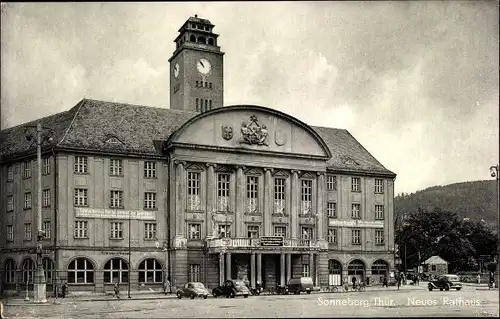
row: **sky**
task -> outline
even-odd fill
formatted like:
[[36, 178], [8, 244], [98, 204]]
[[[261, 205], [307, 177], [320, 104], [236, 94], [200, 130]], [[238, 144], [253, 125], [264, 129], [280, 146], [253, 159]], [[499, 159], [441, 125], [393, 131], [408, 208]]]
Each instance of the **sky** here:
[[497, 1], [404, 1], [378, 2], [275, 2], [97, 3], [1, 3], [1, 129], [70, 109], [84, 98], [169, 108], [169, 58], [175, 49], [174, 39], [180, 26], [192, 15], [207, 18], [215, 25], [214, 32], [220, 34], [218, 41], [224, 53], [224, 105], [255, 104], [283, 111], [311, 125], [346, 129], [383, 165], [397, 174], [395, 193], [409, 193], [432, 186], [490, 178], [489, 167], [499, 162], [499, 14]]

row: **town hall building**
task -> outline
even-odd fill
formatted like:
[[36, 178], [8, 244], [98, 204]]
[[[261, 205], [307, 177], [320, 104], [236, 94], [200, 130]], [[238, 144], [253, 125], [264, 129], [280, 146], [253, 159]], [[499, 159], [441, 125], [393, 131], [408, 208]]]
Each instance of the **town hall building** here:
[[42, 189], [43, 261], [49, 292], [56, 282], [67, 282], [71, 291], [110, 292], [114, 283], [129, 284], [133, 290], [159, 289], [167, 278], [177, 288], [189, 281], [201, 281], [211, 289], [228, 279], [247, 279], [251, 286], [273, 287], [285, 284], [291, 277], [312, 277], [316, 286], [338, 285], [354, 277], [377, 285], [394, 267], [393, 203], [395, 174], [378, 162], [347, 130], [309, 125], [285, 113], [264, 106], [244, 105], [225, 106], [223, 99], [223, 54], [211, 21], [194, 16], [183, 24], [175, 41], [176, 48], [170, 59], [170, 109], [84, 99], [69, 110], [4, 130], [1, 134], [0, 262], [2, 289], [7, 294], [31, 289], [36, 262], [37, 174], [36, 145], [26, 139], [29, 130], [39, 122], [52, 139], [45, 139], [42, 148]]

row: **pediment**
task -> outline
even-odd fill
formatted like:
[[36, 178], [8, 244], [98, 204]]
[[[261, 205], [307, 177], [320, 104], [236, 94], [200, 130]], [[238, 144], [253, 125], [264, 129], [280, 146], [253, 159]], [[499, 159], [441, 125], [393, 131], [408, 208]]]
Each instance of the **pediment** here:
[[232, 173], [234, 172], [234, 168], [233, 166], [221, 165], [217, 165], [215, 171], [219, 173]]
[[316, 178], [316, 175], [312, 173], [308, 172], [303, 173], [300, 177], [302, 179], [312, 179]]
[[245, 175], [262, 175], [262, 171], [258, 169], [252, 168], [248, 168], [250, 169], [245, 170]]
[[204, 171], [205, 167], [201, 165], [196, 163], [192, 163], [194, 164], [188, 164], [190, 165], [186, 166], [186, 170], [197, 171]]
[[281, 170], [279, 170], [275, 172], [274, 175], [276, 177], [289, 177], [289, 173], [285, 171]]

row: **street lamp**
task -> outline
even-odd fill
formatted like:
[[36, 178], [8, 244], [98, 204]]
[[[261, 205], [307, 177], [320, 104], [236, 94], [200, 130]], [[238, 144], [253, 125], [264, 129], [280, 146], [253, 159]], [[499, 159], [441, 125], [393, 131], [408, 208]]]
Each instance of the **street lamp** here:
[[128, 269], [129, 267], [128, 290], [128, 298], [131, 298], [131, 281], [130, 274], [132, 270], [131, 257], [131, 211], [129, 211], [128, 222], [128, 258], [129, 262]]
[[496, 182], [497, 196], [496, 200], [497, 206], [497, 241], [498, 239], [497, 248], [497, 273], [500, 273], [500, 239], [499, 235], [500, 231], [500, 179], [499, 173], [500, 169], [500, 165], [490, 166], [490, 171], [491, 177], [496, 178]]
[[[37, 243], [36, 254], [37, 266], [34, 287], [34, 301], [37, 303], [47, 303], [46, 294], [46, 281], [43, 266], [42, 256], [43, 248], [42, 244], [45, 236], [45, 232], [42, 227], [42, 169], [41, 146], [47, 140], [51, 143], [54, 132], [52, 129], [44, 127], [39, 123], [35, 126], [28, 126], [25, 132], [25, 137], [27, 141], [33, 141], [37, 146]], [[36, 136], [29, 132], [28, 128], [36, 128]], [[42, 135], [43, 130], [47, 130], [48, 134]]]

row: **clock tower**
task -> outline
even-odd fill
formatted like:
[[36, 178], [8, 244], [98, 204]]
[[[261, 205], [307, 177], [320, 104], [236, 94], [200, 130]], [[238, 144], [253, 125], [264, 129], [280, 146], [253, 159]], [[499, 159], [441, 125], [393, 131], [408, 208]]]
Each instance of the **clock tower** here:
[[218, 34], [213, 33], [213, 29], [214, 25], [207, 19], [201, 19], [196, 15], [187, 20], [178, 31], [180, 33], [174, 41], [176, 44], [176, 49], [169, 60], [170, 66], [170, 108], [174, 109], [198, 112], [204, 112], [214, 108], [223, 107], [223, 53], [217, 43]]

